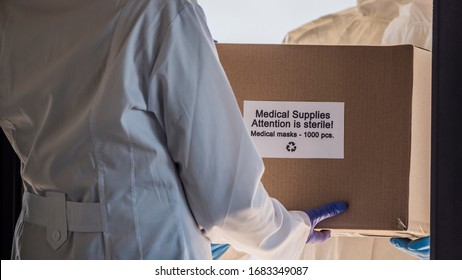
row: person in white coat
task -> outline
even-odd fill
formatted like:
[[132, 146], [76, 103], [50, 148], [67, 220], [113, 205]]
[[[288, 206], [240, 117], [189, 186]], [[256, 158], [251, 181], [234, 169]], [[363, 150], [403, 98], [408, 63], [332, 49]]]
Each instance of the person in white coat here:
[[294, 259], [299, 257], [306, 242], [322, 241], [329, 237], [329, 233], [312, 231], [316, 222], [346, 210], [346, 203], [332, 203], [317, 211], [287, 211], [277, 200], [270, 198], [260, 182], [264, 167], [243, 123], [234, 95], [221, 66], [201, 9], [194, 0], [99, 0], [47, 0], [38, 2], [25, 0], [2, 0], [0, 4], [0, 29], [2, 41], [0, 52], [0, 124], [20, 159], [24, 190], [22, 211], [15, 230], [12, 259], [211, 259], [211, 242], [228, 244], [264, 259]]

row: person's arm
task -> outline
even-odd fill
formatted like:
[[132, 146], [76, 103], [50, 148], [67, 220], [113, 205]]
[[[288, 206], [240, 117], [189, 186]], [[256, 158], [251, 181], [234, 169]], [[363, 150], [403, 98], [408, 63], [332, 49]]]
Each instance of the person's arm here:
[[178, 15], [172, 23], [159, 52], [159, 58], [153, 67], [152, 88], [163, 93], [148, 102], [150, 108], [156, 115], [165, 130], [169, 150], [174, 161], [177, 165], [189, 206], [201, 230], [215, 243], [228, 243], [240, 250], [261, 258], [295, 259], [299, 257], [310, 232], [311, 224], [307, 214], [301, 211], [288, 211], [276, 200], [269, 197], [260, 181], [264, 168], [263, 163], [245, 127], [231, 87], [218, 59], [213, 40], [206, 25], [202, 11], [197, 5], [189, 4]]

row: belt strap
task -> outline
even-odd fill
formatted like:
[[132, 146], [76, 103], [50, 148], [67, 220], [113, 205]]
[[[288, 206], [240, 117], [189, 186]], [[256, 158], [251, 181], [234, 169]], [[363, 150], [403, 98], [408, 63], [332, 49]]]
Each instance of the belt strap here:
[[61, 246], [67, 239], [67, 235], [68, 231], [73, 232], [104, 232], [101, 213], [101, 207], [100, 203], [81, 203], [66, 201], [65, 193], [53, 192], [47, 192], [45, 196], [39, 196], [25, 191], [23, 201], [24, 217], [24, 221], [36, 225], [47, 227], [47, 239], [50, 244], [55, 250]]

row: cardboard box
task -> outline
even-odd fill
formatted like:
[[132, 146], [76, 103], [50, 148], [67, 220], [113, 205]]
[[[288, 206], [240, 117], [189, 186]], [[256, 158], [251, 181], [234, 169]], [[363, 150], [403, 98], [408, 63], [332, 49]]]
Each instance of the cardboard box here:
[[266, 170], [262, 180], [270, 195], [278, 199], [289, 209], [301, 210], [318, 206], [331, 201], [347, 201], [350, 206], [348, 211], [340, 216], [320, 222], [319, 227], [332, 229], [334, 234], [385, 236], [424, 236], [429, 234], [430, 197], [431, 69], [431, 53], [410, 45], [392, 46], [341, 46], [217, 44], [218, 53], [242, 111], [246, 100], [246, 122], [254, 141], [277, 141], [266, 145], [276, 147], [276, 155], [271, 151], [262, 152], [261, 143], [256, 146], [263, 155]]

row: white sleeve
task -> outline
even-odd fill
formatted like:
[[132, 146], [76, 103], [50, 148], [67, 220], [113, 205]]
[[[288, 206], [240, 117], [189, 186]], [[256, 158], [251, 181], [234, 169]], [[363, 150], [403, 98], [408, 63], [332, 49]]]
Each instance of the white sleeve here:
[[169, 31], [163, 40], [152, 74], [152, 85], [158, 89], [157, 96], [148, 102], [150, 109], [155, 112], [166, 132], [169, 151], [178, 168], [188, 203], [199, 227], [214, 242], [228, 243], [238, 249], [263, 259], [296, 259], [300, 256], [309, 232], [310, 224], [308, 217], [304, 212], [294, 211], [289, 212], [276, 200], [269, 197], [260, 181], [264, 168], [262, 160], [255, 148], [245, 127], [231, 87], [221, 66], [201, 9], [198, 5], [188, 4], [171, 23]]

